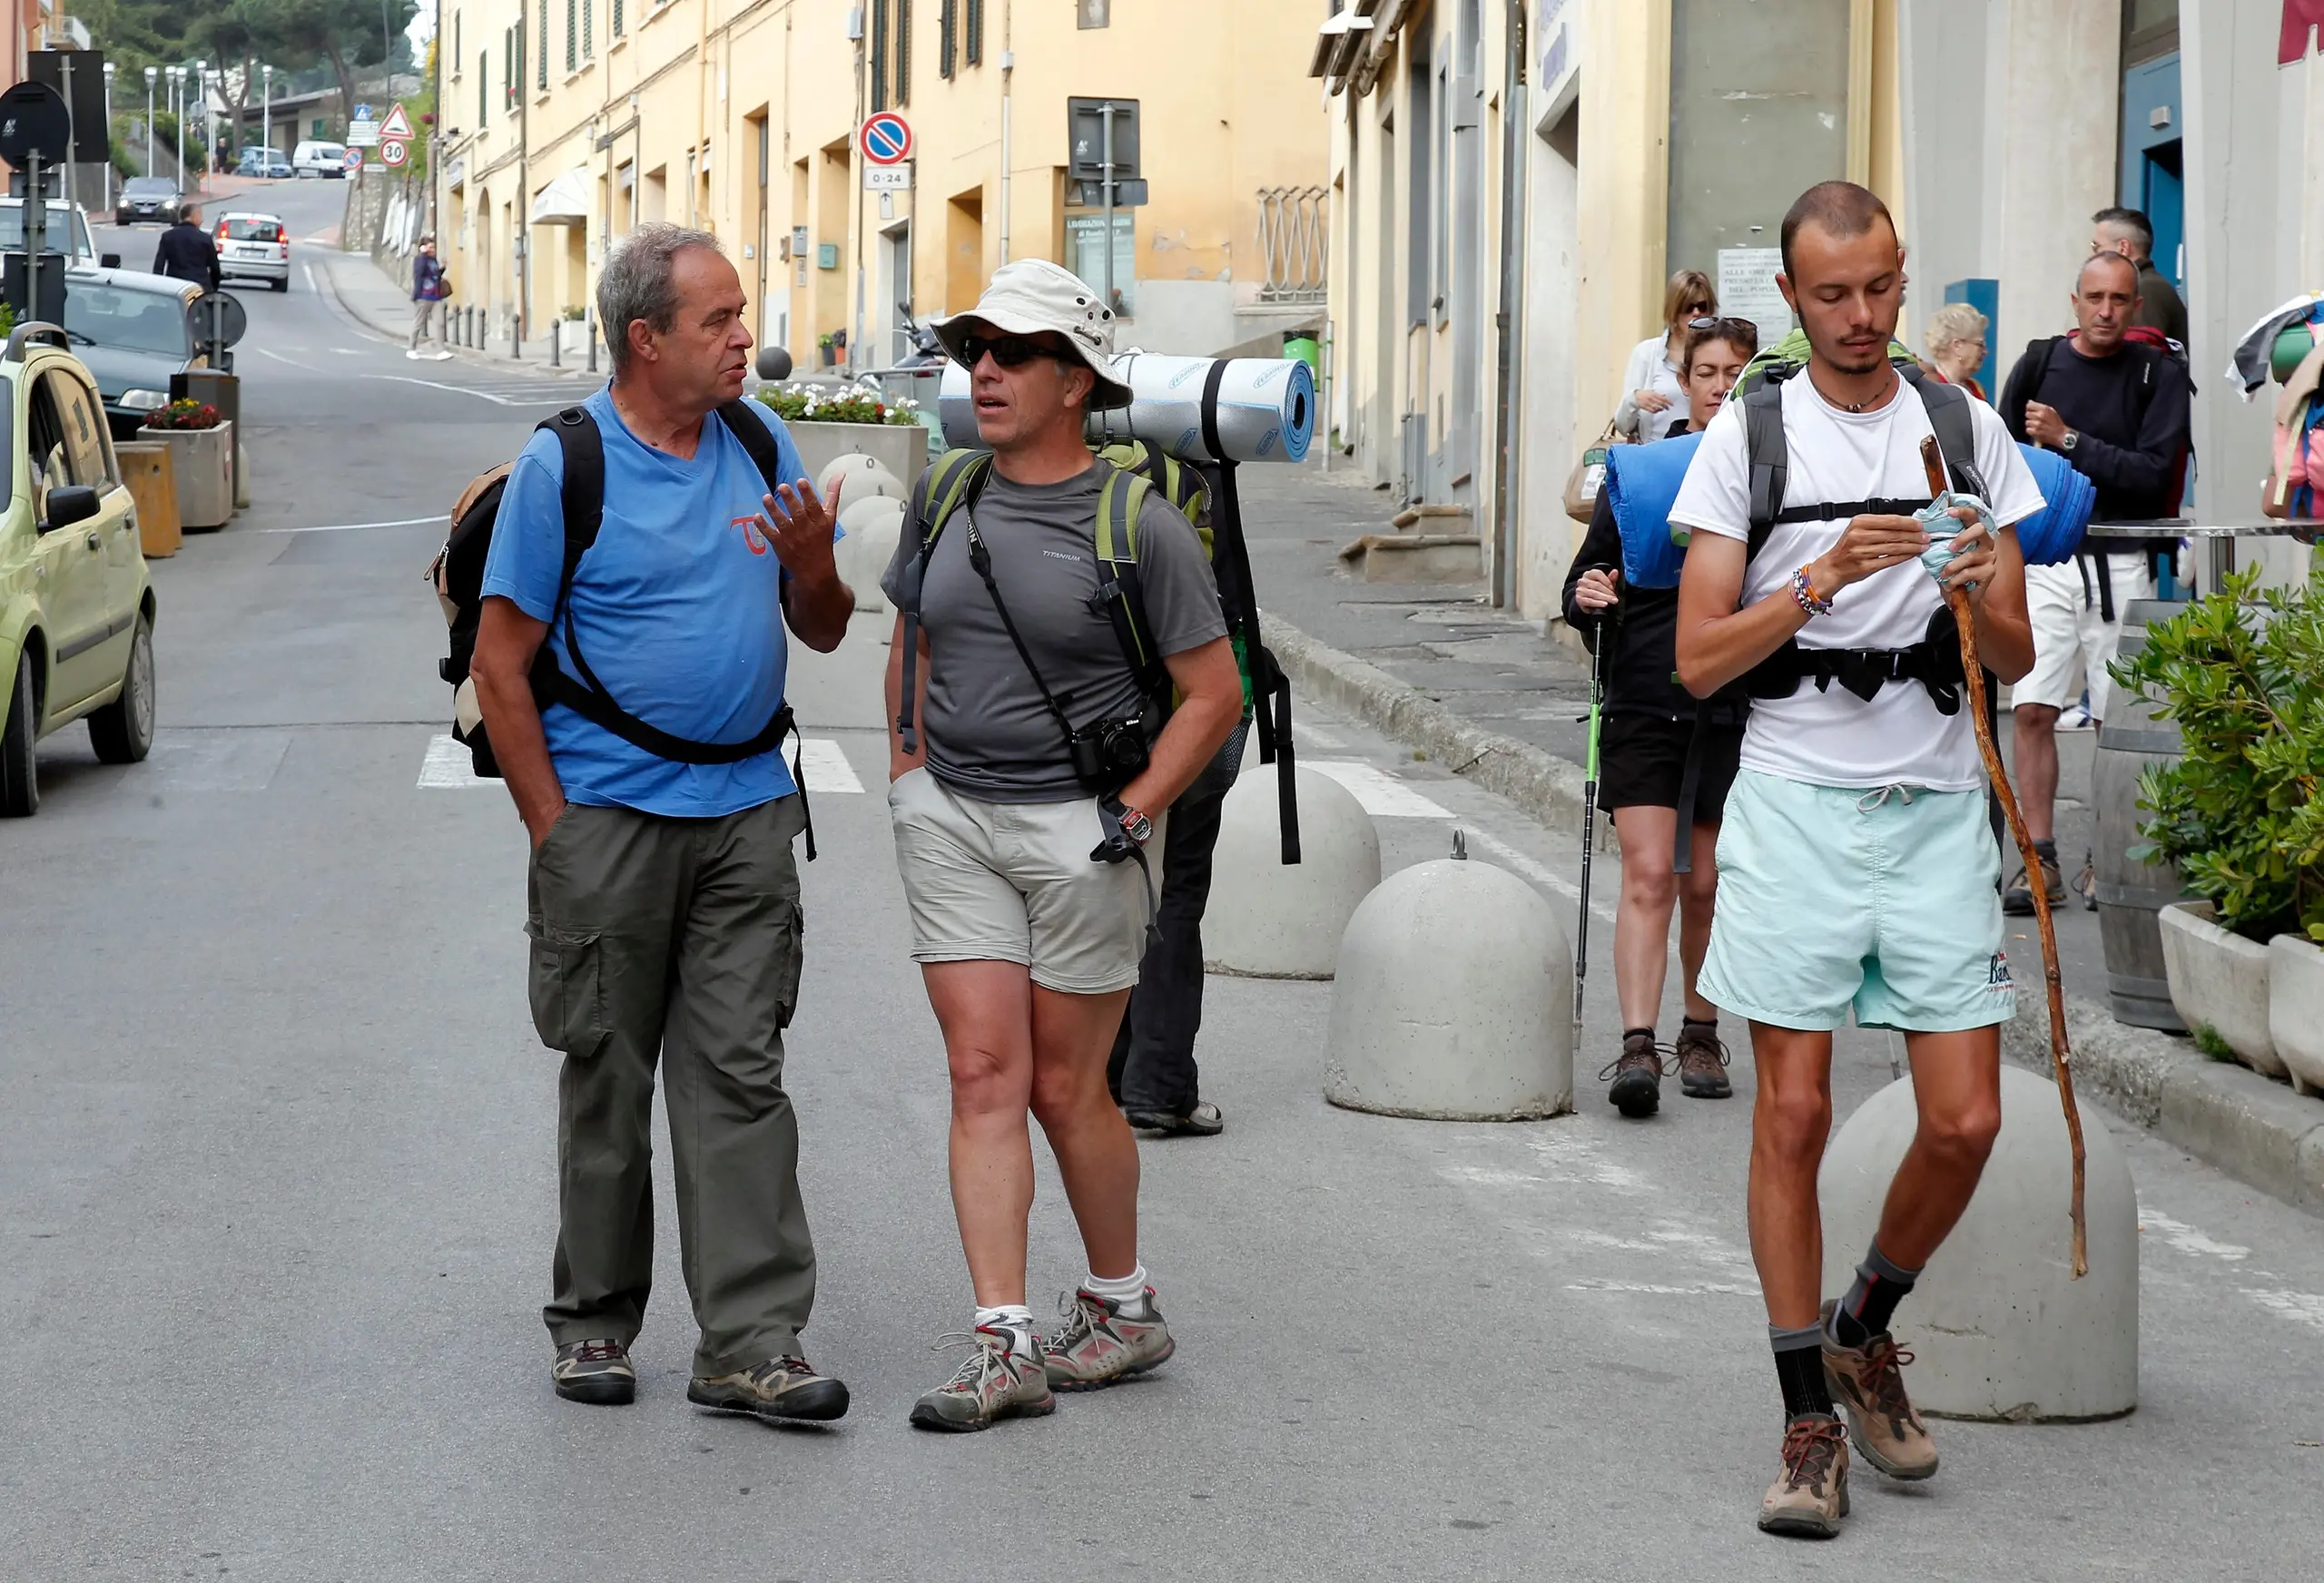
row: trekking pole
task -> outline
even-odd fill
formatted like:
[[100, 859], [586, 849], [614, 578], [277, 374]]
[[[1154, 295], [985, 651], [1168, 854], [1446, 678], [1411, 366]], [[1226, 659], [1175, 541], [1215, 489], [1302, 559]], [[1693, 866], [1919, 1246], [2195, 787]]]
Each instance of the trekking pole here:
[[[2078, 1280], [2088, 1272], [2084, 1195], [2085, 1160], [2083, 1138], [2071, 1072], [2059, 953], [2040, 860], [1996, 745], [1987, 710], [1987, 694], [1966, 587], [1945, 586], [1944, 596], [1955, 620], [1970, 713], [1984, 766], [2028, 873], [2043, 959], [2053, 1070], [2068, 1131], [2072, 1156], [2071, 1217], [2073, 1277]], [[1933, 497], [1941, 503], [1948, 498], [1946, 476], [1935, 438], [1932, 436], [1922, 439], [1921, 453]], [[1587, 858], [1585, 847], [1584, 889], [1586, 896]]]
[[1605, 637], [1601, 617], [1597, 643], [1593, 644], [1586, 758], [1579, 916], [1575, 956], [1575, 985], [1572, 1018], [1572, 1044], [1579, 1048], [1581, 1039], [1590, 914], [1590, 890], [1600, 769], [1599, 757], [1601, 709], [1600, 670]]

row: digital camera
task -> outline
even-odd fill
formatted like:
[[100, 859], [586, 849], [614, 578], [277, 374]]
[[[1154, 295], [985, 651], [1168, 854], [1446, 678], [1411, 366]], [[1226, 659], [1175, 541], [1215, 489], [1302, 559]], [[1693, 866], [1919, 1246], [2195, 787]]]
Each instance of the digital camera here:
[[1077, 778], [1094, 793], [1114, 792], [1144, 771], [1148, 764], [1148, 742], [1144, 722], [1139, 718], [1098, 720], [1074, 731], [1068, 740], [1070, 761]]

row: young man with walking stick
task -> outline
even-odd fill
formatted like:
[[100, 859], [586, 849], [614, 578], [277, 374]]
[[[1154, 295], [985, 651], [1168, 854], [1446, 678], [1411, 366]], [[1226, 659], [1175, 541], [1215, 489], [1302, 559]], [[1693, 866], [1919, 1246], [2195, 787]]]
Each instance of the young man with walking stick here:
[[[2043, 504], [2026, 467], [1993, 410], [1953, 387], [1908, 387], [1886, 355], [1903, 301], [1904, 256], [1886, 206], [1862, 186], [1832, 181], [1805, 192], [1784, 219], [1780, 285], [1813, 349], [1801, 375], [1729, 403], [1710, 426], [1670, 516], [1694, 532], [1682, 579], [1676, 648], [1680, 680], [1699, 698], [1748, 675], [1755, 700], [1718, 850], [1721, 896], [1699, 988], [1712, 1002], [1749, 1018], [1758, 1078], [1748, 1214], [1786, 1416], [1781, 1475], [1765, 1496], [1758, 1525], [1770, 1532], [1828, 1538], [1847, 1512], [1848, 1445], [1890, 1477], [1917, 1480], [1936, 1471], [1936, 1451], [1905, 1392], [1890, 1315], [1969, 1203], [1999, 1126], [1999, 1027], [2014, 1008], [1996, 887], [1999, 867], [1946, 590], [1963, 588], [1984, 663], [2005, 680], [2025, 675], [2034, 659], [2014, 525]], [[1852, 1010], [1858, 1026], [1902, 1030], [1912, 1059], [1920, 1126], [1887, 1195], [1872, 1245], [1845, 1296], [1823, 1303], [1817, 1172], [1829, 1128], [1832, 1039]], [[1931, 501], [1920, 442], [1951, 430], [1954, 476], [1982, 478], [1986, 504], [1960, 505], [1941, 584], [1922, 559], [1934, 542], [1912, 514]]]

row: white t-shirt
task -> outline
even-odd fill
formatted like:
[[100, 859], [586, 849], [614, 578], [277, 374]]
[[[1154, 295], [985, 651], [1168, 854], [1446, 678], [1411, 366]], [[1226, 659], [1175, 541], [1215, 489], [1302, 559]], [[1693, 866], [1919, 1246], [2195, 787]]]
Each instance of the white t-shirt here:
[[[1943, 716], [1920, 683], [1891, 681], [1867, 703], [1837, 683], [1820, 692], [1811, 678], [1788, 698], [1755, 700], [1740, 756], [1742, 767], [1815, 785], [1860, 789], [1896, 784], [1945, 791], [1979, 790], [1984, 777], [1967, 709]], [[1918, 392], [1904, 386], [1878, 410], [1853, 415], [1827, 403], [1803, 372], [1781, 386], [1788, 469], [1785, 506], [1928, 496], [1919, 444], [1933, 430]], [[1921, 642], [1944, 597], [1936, 581], [1915, 561], [1890, 567], [1837, 593], [1832, 614], [1813, 619], [1797, 636], [1805, 648], [1896, 649]], [[1742, 402], [1729, 399], [1709, 426], [1669, 514], [1674, 526], [1748, 541], [1750, 489]], [[1996, 524], [2007, 527], [2039, 511], [2044, 503], [2024, 457], [1991, 407], [1970, 397], [1976, 468], [1986, 483]], [[1793, 573], [1836, 545], [1848, 519], [1777, 524], [1747, 569], [1740, 602], [1745, 607], [1787, 587]]]

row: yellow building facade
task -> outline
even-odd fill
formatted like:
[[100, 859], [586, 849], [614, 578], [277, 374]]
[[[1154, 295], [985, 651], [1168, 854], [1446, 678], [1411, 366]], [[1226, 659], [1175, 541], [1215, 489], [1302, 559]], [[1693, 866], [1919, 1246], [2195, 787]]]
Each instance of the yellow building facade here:
[[[439, 241], [464, 303], [483, 307], [497, 340], [517, 322], [528, 347], [556, 320], [587, 309], [605, 248], [643, 219], [665, 219], [714, 231], [743, 273], [761, 337], [787, 346], [798, 367], [878, 368], [902, 352], [901, 303], [921, 317], [972, 303], [993, 270], [1011, 258], [1051, 258], [1102, 285], [1109, 253], [1125, 345], [1196, 354], [1265, 343], [1320, 319], [1325, 287], [1323, 188], [1329, 134], [1319, 94], [1304, 72], [1314, 20], [1300, 9], [1188, 0], [1168, 8], [1097, 0], [445, 0], [438, 25], [442, 152], [436, 163]], [[1101, 161], [1098, 115], [1071, 116], [1070, 100], [1116, 106], [1117, 176], [1124, 181], [1133, 129], [1141, 192], [1122, 184], [1109, 233], [1100, 182], [1075, 173]], [[866, 116], [886, 110], [905, 118], [911, 155], [870, 186], [856, 135]]]

